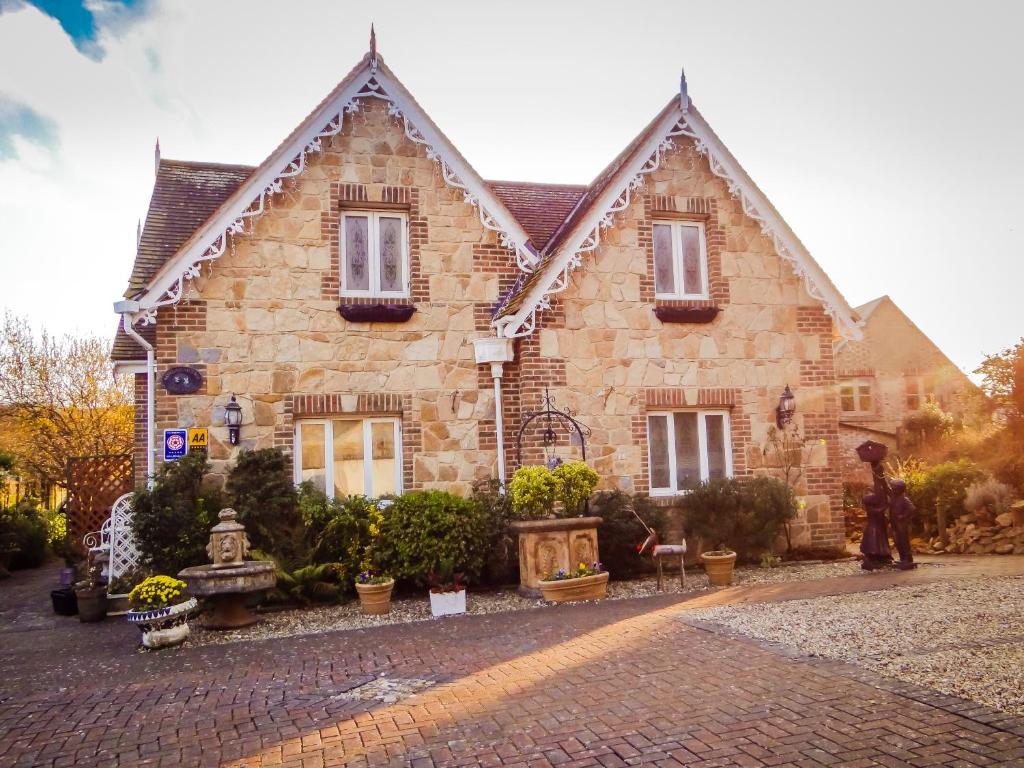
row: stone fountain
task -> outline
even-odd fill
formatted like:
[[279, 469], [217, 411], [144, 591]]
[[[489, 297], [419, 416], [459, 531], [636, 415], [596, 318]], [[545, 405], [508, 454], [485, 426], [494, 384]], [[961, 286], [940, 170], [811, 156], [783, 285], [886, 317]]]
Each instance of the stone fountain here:
[[204, 627], [211, 629], [234, 629], [254, 624], [258, 617], [246, 606], [249, 595], [271, 588], [276, 582], [273, 563], [266, 561], [248, 561], [244, 559], [250, 547], [243, 525], [236, 521], [237, 513], [232, 509], [222, 509], [219, 514], [219, 522], [212, 528], [207, 552], [213, 564], [186, 568], [177, 575], [188, 584], [188, 592], [195, 597], [208, 599], [213, 606], [203, 622]]

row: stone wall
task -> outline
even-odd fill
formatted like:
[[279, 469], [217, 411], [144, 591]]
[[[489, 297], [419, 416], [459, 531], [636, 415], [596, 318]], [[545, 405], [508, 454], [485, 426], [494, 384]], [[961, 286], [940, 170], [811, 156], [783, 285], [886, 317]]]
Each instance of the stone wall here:
[[[513, 258], [480, 223], [476, 210], [441, 180], [435, 166], [379, 105], [369, 105], [353, 117], [273, 203], [273, 207], [194, 283], [191, 299], [160, 312], [157, 336], [158, 377], [172, 364], [191, 364], [204, 372], [204, 388], [196, 395], [173, 397], [158, 386], [157, 427], [211, 426], [210, 456], [216, 472], [223, 473], [231, 457], [222, 409], [233, 392], [244, 409], [241, 448], [292, 447], [295, 419], [335, 413], [391, 414], [402, 419], [405, 490], [438, 487], [465, 493], [474, 479], [496, 475], [494, 401], [489, 371], [475, 365], [471, 339], [489, 333], [490, 308], [515, 277]], [[807, 506], [797, 529], [799, 542], [825, 544], [841, 542], [842, 524], [831, 322], [699, 154], [686, 144], [671, 153], [605, 233], [605, 241], [574, 274], [570, 286], [539, 319], [537, 332], [516, 342], [516, 362], [506, 366], [503, 397], [508, 470], [515, 468], [517, 432], [525, 414], [540, 407], [545, 389], [589, 427], [588, 460], [602, 476], [602, 486], [647, 491], [646, 410], [652, 407], [715, 407], [730, 411], [734, 471], [739, 475], [771, 471], [761, 453], [780, 393], [788, 383], [797, 395], [797, 425], [809, 439], [800, 489]], [[353, 205], [404, 210], [409, 217], [412, 295], [416, 313], [403, 324], [350, 323], [339, 317], [337, 224], [342, 210]], [[664, 324], [654, 316], [651, 221], [663, 217], [697, 218], [706, 226], [711, 299], [722, 311], [710, 325]], [[538, 434], [524, 436], [524, 463], [541, 460], [544, 448]], [[577, 451], [564, 437], [559, 450], [571, 456]]]

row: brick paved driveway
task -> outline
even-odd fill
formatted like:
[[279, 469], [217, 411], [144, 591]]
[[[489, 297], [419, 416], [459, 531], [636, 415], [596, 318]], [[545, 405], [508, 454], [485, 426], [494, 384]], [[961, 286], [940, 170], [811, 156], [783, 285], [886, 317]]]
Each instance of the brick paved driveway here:
[[[111, 621], [99, 627], [70, 626], [90, 650], [85, 656], [68, 645], [63, 653], [33, 653], [28, 631], [0, 633], [0, 766], [72, 765], [249, 766], [431, 765], [718, 766], [1024, 766], [1024, 724], [990, 710], [892, 681], [875, 681], [861, 670], [833, 662], [793, 657], [751, 641], [709, 632], [683, 623], [685, 605], [677, 596], [484, 616], [307, 637], [142, 654], [129, 652], [134, 630]], [[380, 679], [425, 681], [430, 686], [392, 702], [369, 698]]]

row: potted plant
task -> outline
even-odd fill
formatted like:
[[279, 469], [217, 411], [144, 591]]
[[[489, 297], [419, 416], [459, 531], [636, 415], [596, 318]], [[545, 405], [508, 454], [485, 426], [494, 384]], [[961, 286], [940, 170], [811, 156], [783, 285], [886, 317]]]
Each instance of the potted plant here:
[[107, 597], [106, 584], [101, 577], [102, 567], [99, 563], [94, 563], [89, 569], [87, 579], [75, 584], [75, 594], [79, 618], [80, 621], [85, 623], [102, 621], [107, 615]]
[[394, 579], [371, 569], [360, 572], [356, 578], [355, 585], [359, 597], [362, 613], [370, 615], [381, 615], [389, 613], [392, 591], [395, 584]]
[[455, 572], [449, 561], [442, 564], [440, 573], [432, 571], [428, 573], [428, 581], [430, 585], [429, 596], [432, 615], [435, 617], [464, 614], [466, 610], [466, 588], [462, 581], [464, 574], [460, 572]]
[[146, 579], [129, 592], [130, 611], [126, 614], [127, 620], [142, 630], [142, 645], [149, 649], [154, 649], [179, 645], [189, 636], [188, 617], [198, 606], [195, 598], [185, 599], [186, 582], [169, 576], [157, 575]]
[[737, 554], [734, 551], [721, 545], [720, 548], [702, 553], [701, 559], [708, 577], [709, 583], [714, 586], [731, 586]]
[[553, 573], [545, 574], [539, 584], [544, 599], [551, 602], [560, 602], [601, 599], [606, 597], [609, 574], [599, 561], [589, 566], [581, 562], [576, 568], [567, 570], [561, 569]]

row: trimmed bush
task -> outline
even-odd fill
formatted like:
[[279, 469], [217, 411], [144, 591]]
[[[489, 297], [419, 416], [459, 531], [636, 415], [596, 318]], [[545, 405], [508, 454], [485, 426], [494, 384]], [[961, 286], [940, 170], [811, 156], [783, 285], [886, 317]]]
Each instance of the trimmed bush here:
[[294, 568], [307, 562], [310, 544], [298, 503], [290, 461], [278, 449], [263, 449], [254, 451], [242, 450], [229, 473], [225, 488], [232, 507], [238, 514], [238, 521], [243, 524], [252, 547], [271, 554], [288, 568]]
[[561, 463], [551, 473], [558, 482], [558, 499], [563, 503], [563, 515], [567, 517], [582, 515], [584, 503], [591, 495], [599, 480], [599, 475], [585, 463], [580, 461]]
[[511, 508], [515, 518], [527, 520], [538, 519], [555, 514], [555, 503], [558, 497], [560, 482], [546, 466], [525, 466], [517, 469], [508, 485], [508, 492], [511, 498]]
[[485, 519], [487, 531], [487, 554], [481, 578], [486, 583], [494, 585], [513, 584], [518, 582], [518, 536], [509, 530], [509, 523], [516, 519], [513, 512], [510, 494], [501, 492], [502, 488], [501, 482], [497, 478], [475, 482], [469, 499], [478, 507]]
[[760, 477], [744, 481], [728, 478], [701, 483], [682, 499], [687, 531], [701, 539], [706, 551], [728, 549], [735, 551], [739, 560], [754, 561], [764, 552], [770, 550], [777, 537], [784, 531], [785, 522], [796, 516], [796, 501], [791, 489], [783, 482], [774, 478]]
[[[16, 505], [0, 512], [0, 549], [11, 570], [39, 567], [45, 561], [49, 531], [45, 515], [29, 501], [23, 500]], [[0, 562], [0, 572], [5, 570]]]
[[176, 462], [165, 463], [158, 471], [152, 488], [136, 491], [133, 498], [133, 532], [145, 566], [156, 573], [177, 574], [182, 568], [209, 563], [206, 551], [211, 527], [222, 504], [221, 494], [214, 489], [202, 489], [202, 481], [209, 467], [205, 453], [195, 450]]
[[482, 571], [487, 553], [489, 527], [486, 513], [474, 502], [443, 491], [432, 490], [411, 492], [395, 498], [392, 504], [384, 510], [375, 552], [376, 565], [394, 578], [422, 586], [427, 584], [428, 574], [459, 572], [474, 580]]

